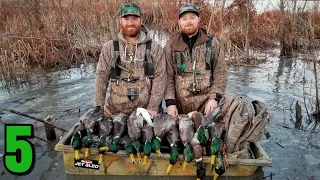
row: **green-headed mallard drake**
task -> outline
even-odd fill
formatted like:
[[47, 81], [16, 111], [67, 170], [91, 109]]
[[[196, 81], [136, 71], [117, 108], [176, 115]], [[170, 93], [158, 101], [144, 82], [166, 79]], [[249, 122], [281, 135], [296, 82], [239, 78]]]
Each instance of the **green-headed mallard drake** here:
[[154, 136], [153, 129], [154, 128], [146, 123], [144, 123], [144, 125], [142, 129], [141, 138], [144, 145], [143, 146], [143, 155], [144, 155], [142, 164], [143, 166], [146, 165], [147, 161], [147, 158], [150, 156], [151, 152], [151, 142]]
[[161, 148], [161, 142], [173, 126], [177, 129], [176, 124], [177, 121], [168, 114], [161, 114], [155, 118], [154, 121], [154, 134], [155, 138], [152, 141], [152, 148], [154, 153], [155, 151], [159, 158], [161, 155], [160, 146]]
[[99, 125], [98, 121], [104, 118], [104, 112], [102, 107], [101, 106], [97, 106], [92, 109], [89, 109], [85, 114], [80, 117], [80, 121], [85, 127], [87, 131], [87, 136], [84, 142], [84, 144], [86, 148], [85, 154], [85, 158], [88, 158], [90, 153], [90, 148], [92, 144], [92, 140], [93, 134], [98, 134], [99, 132]]
[[222, 138], [222, 137], [224, 130], [224, 125], [218, 120], [217, 120], [208, 125], [207, 127], [209, 134], [209, 146], [211, 158], [211, 164], [213, 167], [215, 160], [215, 156], [216, 158], [217, 153], [221, 151], [223, 143]]
[[206, 129], [206, 127], [208, 124], [209, 123], [207, 118], [201, 113], [196, 111], [188, 113], [188, 116], [194, 123], [196, 131], [196, 137], [198, 140], [200, 144], [203, 148], [203, 154], [206, 155], [206, 147], [208, 139], [208, 133]]
[[194, 157], [194, 155], [192, 152], [192, 150], [191, 141], [194, 135], [194, 124], [190, 118], [186, 115], [180, 115], [179, 118], [179, 130], [180, 138], [184, 146], [183, 157], [184, 157], [183, 170], [184, 170], [188, 163], [191, 162]]
[[135, 110], [129, 117], [127, 122], [128, 130], [128, 134], [132, 142], [132, 145], [137, 153], [138, 159], [142, 161], [141, 154], [141, 145], [140, 141], [141, 131], [143, 127], [143, 118], [141, 115], [137, 116]]
[[127, 130], [127, 123], [128, 115], [127, 115], [124, 113], [120, 113], [116, 115], [115, 115], [113, 119], [113, 138], [110, 145], [109, 146], [109, 151], [115, 153], [117, 153], [118, 149], [118, 146], [121, 140], [125, 134], [125, 133]]
[[73, 148], [75, 151], [75, 159], [80, 159], [80, 150], [82, 147], [82, 142], [81, 138], [86, 135], [86, 130], [83, 124], [81, 123], [77, 123], [74, 127], [73, 133], [74, 132], [71, 140], [71, 144]]
[[167, 140], [171, 148], [169, 163], [169, 164], [167, 168], [167, 174], [169, 174], [171, 172], [172, 166], [176, 164], [178, 157], [177, 142], [179, 138], [179, 134], [178, 127], [176, 125], [176, 121], [173, 126], [171, 128], [167, 134]]

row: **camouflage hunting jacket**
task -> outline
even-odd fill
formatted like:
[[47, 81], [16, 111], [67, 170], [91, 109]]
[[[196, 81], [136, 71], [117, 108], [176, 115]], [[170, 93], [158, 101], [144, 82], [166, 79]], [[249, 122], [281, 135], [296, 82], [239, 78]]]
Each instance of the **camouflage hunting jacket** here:
[[[174, 34], [167, 43], [165, 47], [165, 51], [167, 66], [168, 81], [165, 96], [165, 100], [175, 100], [179, 112], [184, 114], [193, 111], [203, 111], [207, 101], [211, 99], [215, 99], [219, 101], [224, 94], [227, 83], [227, 69], [224, 57], [224, 53], [217, 39], [213, 36], [212, 43], [212, 66], [212, 70], [206, 70], [206, 43], [209, 39], [205, 30], [203, 29], [199, 29], [198, 37], [192, 49], [192, 54], [191, 54], [188, 46], [184, 41], [181, 33]], [[196, 77], [197, 86], [201, 92], [193, 92], [189, 90], [190, 86], [194, 81], [194, 77], [193, 73], [184, 73], [178, 74], [177, 67], [176, 51], [182, 53], [183, 64], [186, 66], [186, 70], [193, 70], [193, 60], [196, 59], [196, 70], [201, 72]]]
[[[111, 67], [115, 66], [113, 41], [112, 40], [105, 43], [102, 49], [96, 71], [95, 90], [94, 94], [95, 98], [95, 106], [100, 106], [105, 105], [105, 101], [107, 92], [108, 85], [110, 85], [110, 93], [107, 99], [107, 107], [112, 114], [123, 112], [127, 114], [130, 114], [139, 107], [157, 111], [161, 102], [165, 91], [167, 78], [165, 57], [163, 49], [157, 42], [152, 41], [151, 48], [151, 53], [154, 69], [154, 79], [150, 82], [146, 77], [144, 73], [144, 64], [145, 58], [146, 42], [151, 39], [146, 28], [143, 26], [138, 40], [134, 43], [128, 42], [124, 37], [122, 31], [118, 34], [119, 44], [119, 49], [121, 61], [121, 65], [122, 65], [134, 71], [131, 73], [121, 70], [120, 78], [137, 77], [140, 79], [134, 83], [120, 80], [118, 84], [115, 82], [109, 81], [111, 76]], [[134, 100], [130, 100], [127, 94], [129, 88], [133, 88], [138, 90], [138, 97]]]

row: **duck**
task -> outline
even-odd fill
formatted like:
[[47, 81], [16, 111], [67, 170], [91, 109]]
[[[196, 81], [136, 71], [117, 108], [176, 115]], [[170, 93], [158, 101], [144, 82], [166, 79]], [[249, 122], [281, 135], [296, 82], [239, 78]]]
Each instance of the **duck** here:
[[154, 136], [155, 136], [152, 141], [152, 149], [160, 158], [162, 155], [160, 150], [161, 146], [161, 143], [163, 139], [170, 130], [174, 127], [177, 129], [176, 125], [176, 121], [171, 115], [167, 114], [161, 114], [154, 118]]
[[151, 119], [151, 115], [148, 113], [146, 109], [142, 108], [136, 108], [138, 109], [131, 114], [130, 115], [127, 122], [128, 130], [128, 134], [132, 142], [132, 145], [137, 153], [137, 157], [139, 162], [142, 163], [141, 150], [141, 145], [140, 140], [141, 136], [141, 132], [144, 125], [144, 120], [146, 121], [148, 125], [153, 127], [154, 124], [153, 123]]
[[92, 140], [93, 134], [98, 134], [99, 128], [98, 130], [99, 126], [98, 120], [102, 120], [100, 119], [104, 118], [104, 112], [101, 106], [96, 106], [92, 109], [89, 109], [84, 115], [80, 117], [80, 121], [85, 127], [87, 131], [87, 136], [84, 142], [85, 148], [85, 158], [88, 158], [90, 153], [90, 148], [92, 144]]
[[82, 147], [82, 143], [81, 138], [86, 135], [86, 130], [83, 124], [79, 122], [74, 126], [74, 128], [73, 132], [74, 132], [71, 140], [71, 144], [73, 148], [75, 151], [75, 159], [78, 160], [80, 159], [80, 150]]
[[211, 123], [207, 126], [207, 127], [209, 134], [209, 146], [211, 158], [211, 165], [214, 166], [216, 154], [221, 151], [223, 144], [222, 136], [225, 134], [225, 128], [223, 124], [220, 121], [222, 117], [223, 116], [218, 115], [216, 119]]
[[[196, 171], [197, 179], [203, 179], [206, 174], [206, 169], [205, 169], [202, 161], [202, 157], [204, 153], [205, 146], [201, 145], [200, 140], [199, 142], [199, 137], [198, 133], [204, 133], [206, 132], [202, 132], [201, 129], [205, 130], [203, 129], [205, 128], [201, 128], [200, 131], [196, 131], [193, 138], [192, 139], [191, 143], [192, 149], [192, 151], [194, 155], [195, 160], [197, 163], [197, 169]], [[208, 137], [208, 133], [207, 132], [205, 136]]]
[[167, 174], [170, 174], [172, 167], [172, 166], [176, 164], [178, 158], [179, 152], [178, 154], [177, 143], [179, 139], [179, 132], [177, 127], [175, 123], [171, 128], [167, 134], [167, 140], [169, 144], [171, 149], [169, 161], [169, 164], [167, 168]]
[[109, 152], [117, 153], [118, 151], [118, 146], [121, 140], [125, 134], [125, 133], [127, 130], [127, 123], [128, 115], [124, 113], [120, 113], [116, 115], [115, 115], [113, 119], [113, 138], [109, 146]]
[[179, 130], [180, 138], [182, 142], [184, 147], [183, 154], [184, 161], [183, 164], [183, 169], [184, 171], [186, 167], [189, 162], [191, 162], [194, 157], [194, 155], [192, 151], [191, 141], [194, 135], [194, 124], [190, 118], [186, 115], [179, 115]]
[[151, 152], [151, 142], [153, 138], [154, 134], [153, 131], [153, 127], [145, 123], [142, 129], [141, 136], [142, 141], [144, 145], [143, 146], [143, 153], [144, 157], [143, 158], [142, 164], [144, 167], [147, 163], [147, 158], [150, 156]]
[[[206, 151], [206, 147], [208, 140], [208, 133], [206, 129], [206, 127], [208, 124], [209, 123], [207, 118], [201, 113], [197, 111], [194, 111], [187, 114], [189, 118], [193, 121], [196, 131], [196, 137], [194, 137], [195, 139], [193, 141], [196, 141], [196, 138], [198, 143], [202, 146], [203, 150], [203, 152], [201, 151], [201, 155], [202, 153], [205, 155], [207, 154]], [[194, 143], [195, 146], [195, 142]]]
[[102, 162], [103, 154], [106, 153], [104, 152], [109, 150], [109, 148], [107, 146], [108, 142], [107, 144], [106, 139], [110, 140], [112, 135], [113, 129], [113, 121], [112, 117], [108, 116], [105, 116], [97, 122], [99, 122], [99, 137], [98, 144], [99, 160], [100, 164]]

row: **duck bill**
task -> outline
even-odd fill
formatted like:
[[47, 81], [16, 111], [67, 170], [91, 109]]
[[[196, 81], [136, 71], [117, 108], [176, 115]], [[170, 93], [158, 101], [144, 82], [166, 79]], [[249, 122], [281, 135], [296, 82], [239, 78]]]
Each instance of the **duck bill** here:
[[134, 155], [132, 154], [129, 155], [131, 163], [134, 164], [135, 162]]
[[183, 163], [183, 172], [188, 164], [185, 160]]
[[147, 160], [148, 156], [145, 155], [143, 159], [142, 165], [145, 166], [147, 164]]
[[139, 153], [138, 151], [137, 156], [139, 163], [142, 163], [142, 159], [140, 151]]
[[203, 155], [207, 155], [206, 148], [207, 147], [203, 147]]
[[157, 153], [158, 157], [161, 157], [162, 155], [160, 150], [156, 150], [156, 155]]
[[99, 154], [99, 159], [98, 164], [102, 164], [104, 158], [103, 154]]
[[75, 150], [75, 158], [76, 160], [80, 159], [80, 150]]
[[214, 167], [215, 163], [215, 155], [211, 155], [211, 165], [213, 165]]
[[213, 179], [213, 180], [217, 180], [219, 176], [217, 173], [215, 173]]
[[90, 154], [90, 148], [86, 148], [85, 151], [85, 158], [88, 158]]
[[169, 164], [167, 168], [167, 174], [170, 174], [171, 170], [173, 165], [171, 164]]
[[102, 147], [101, 148], [100, 146], [99, 151], [108, 151], [109, 148], [106, 146]]

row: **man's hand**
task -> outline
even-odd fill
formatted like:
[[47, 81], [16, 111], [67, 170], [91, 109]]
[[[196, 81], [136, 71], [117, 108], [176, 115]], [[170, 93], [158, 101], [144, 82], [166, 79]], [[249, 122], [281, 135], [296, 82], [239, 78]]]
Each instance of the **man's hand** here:
[[109, 111], [107, 107], [104, 107], [104, 111], [107, 115], [111, 116], [112, 115], [110, 111]]
[[157, 111], [151, 110], [147, 110], [148, 112], [152, 117], [153, 118], [157, 116], [158, 116], [158, 115]]
[[218, 107], [218, 103], [215, 99], [211, 99], [211, 101], [210, 99], [206, 105], [204, 112], [204, 113], [207, 117], [212, 111]]
[[173, 117], [173, 118], [177, 118], [178, 116], [178, 111], [176, 105], [171, 105], [167, 107], [167, 113]]

